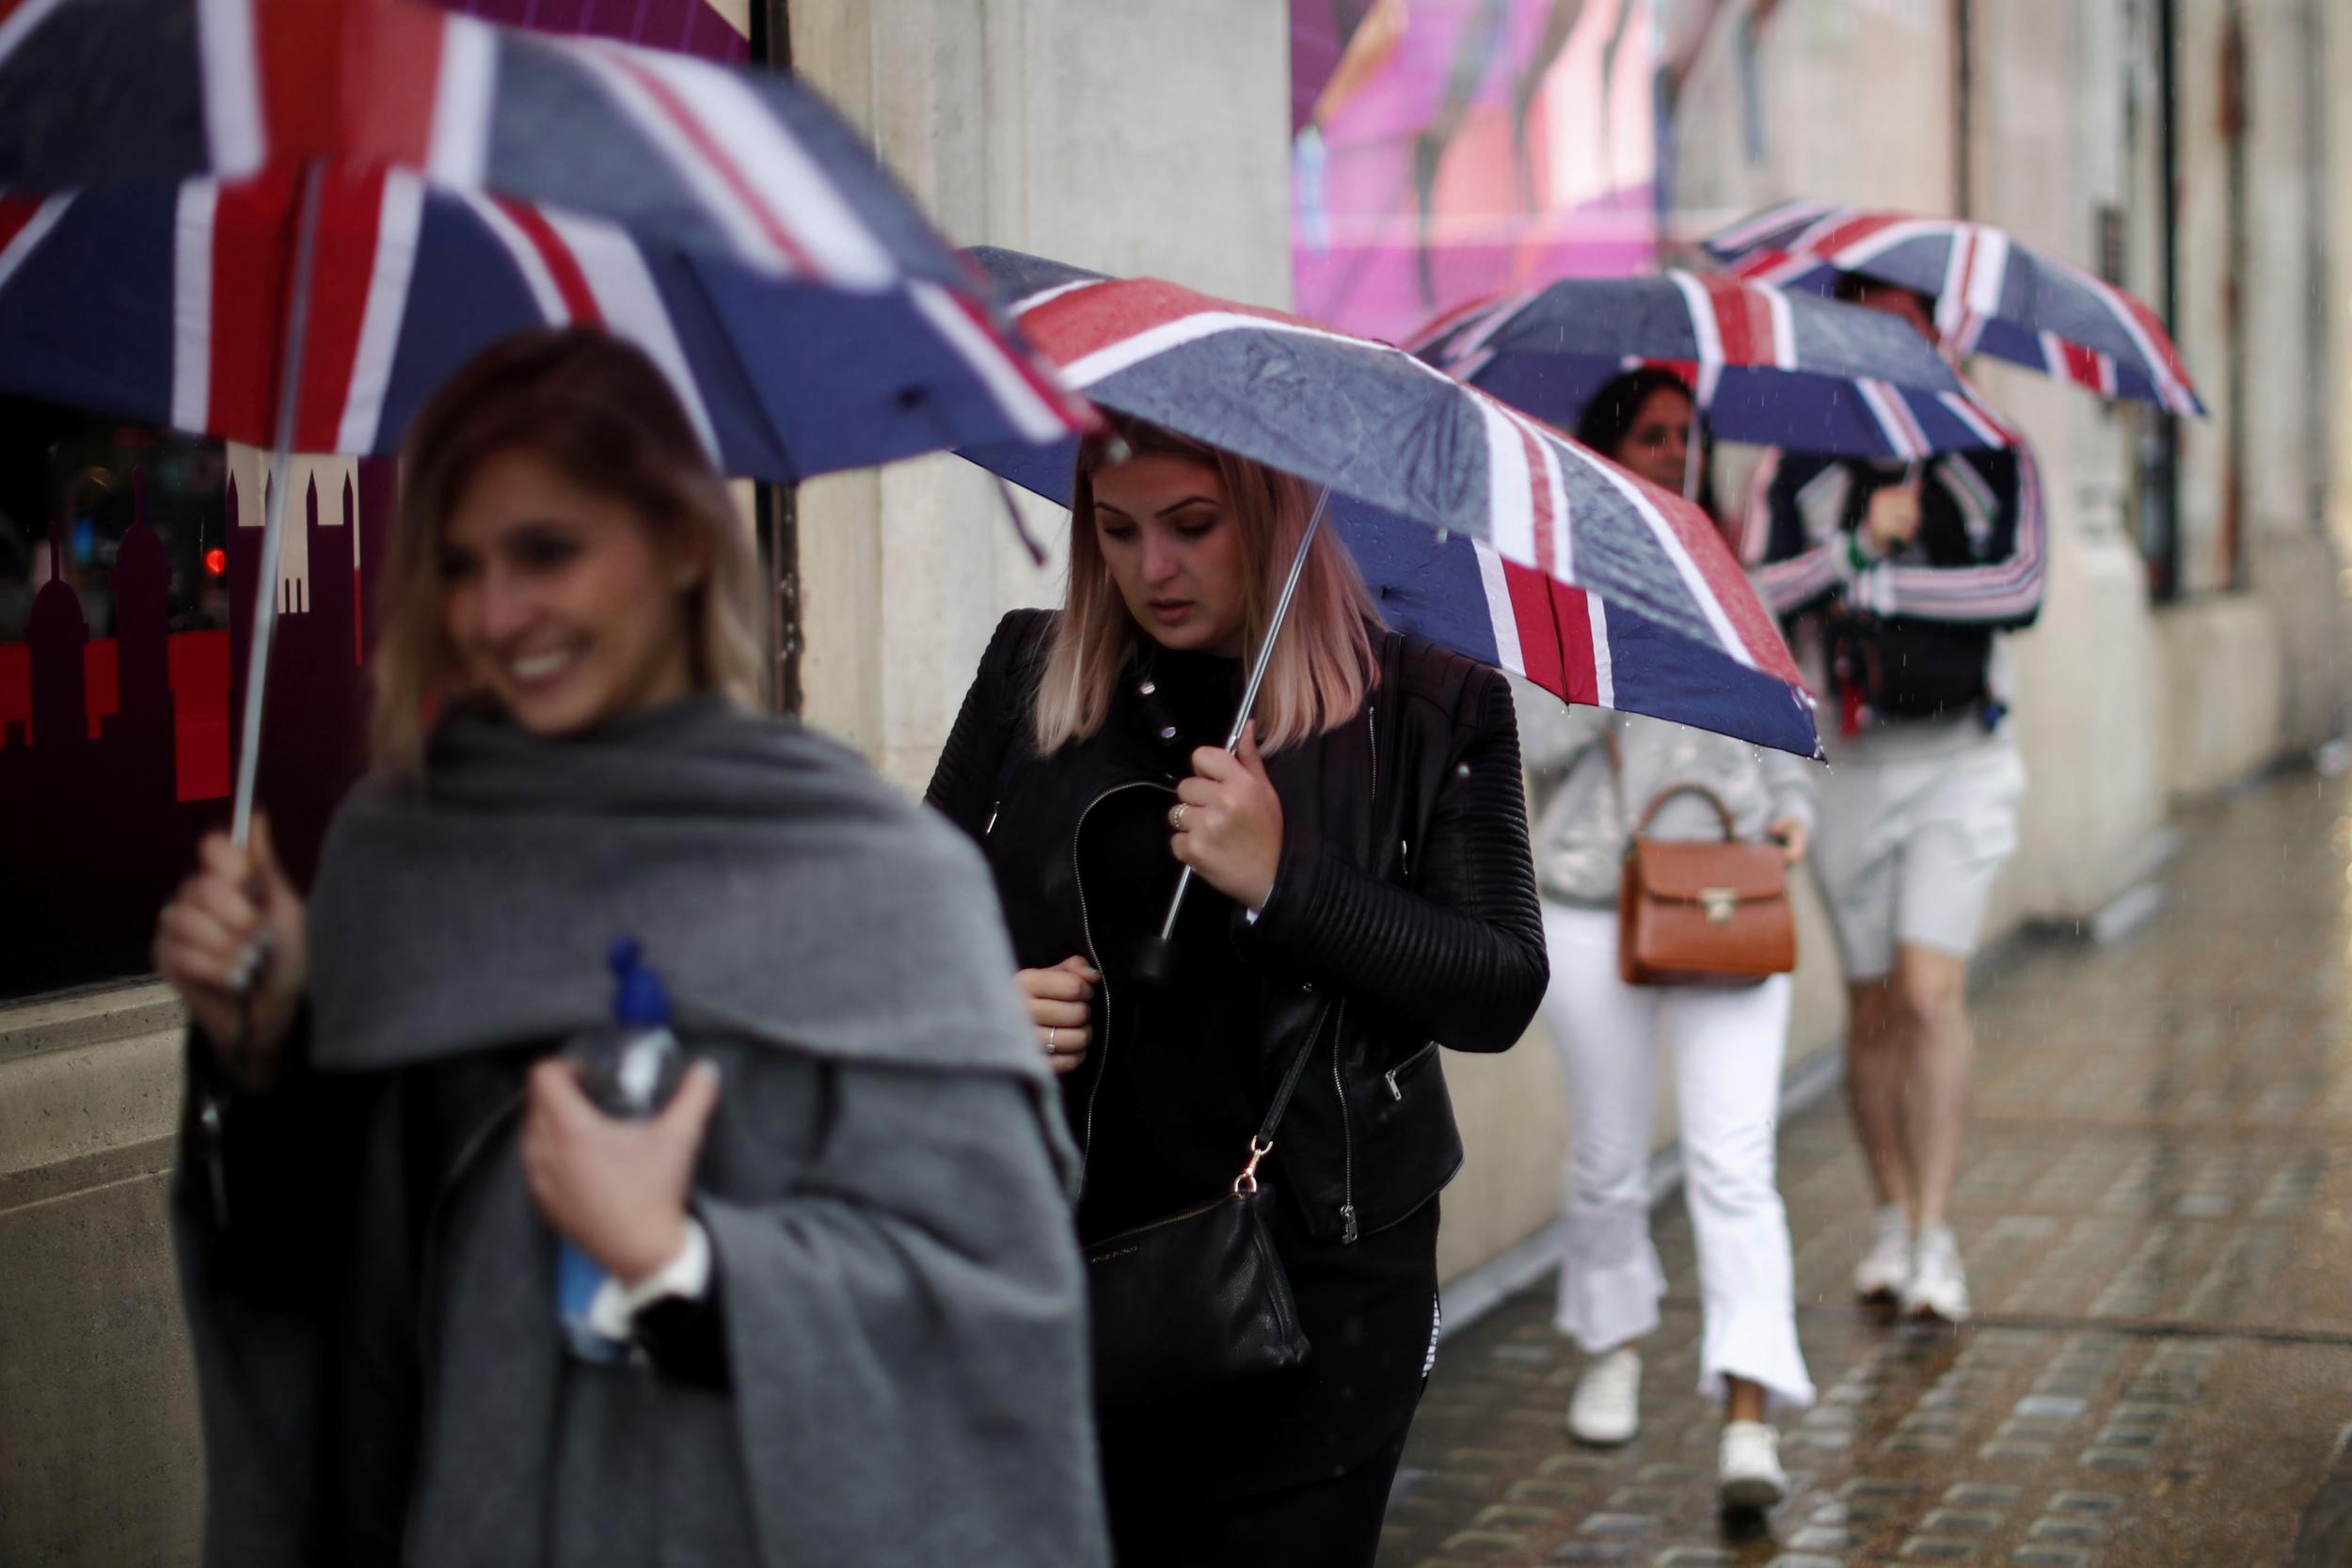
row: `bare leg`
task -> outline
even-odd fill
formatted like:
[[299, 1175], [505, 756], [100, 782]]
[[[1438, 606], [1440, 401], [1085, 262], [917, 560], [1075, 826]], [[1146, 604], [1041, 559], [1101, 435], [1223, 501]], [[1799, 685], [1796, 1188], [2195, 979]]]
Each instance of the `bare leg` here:
[[1944, 1224], [1958, 1173], [1965, 1127], [1973, 1054], [1973, 1037], [1965, 1006], [1966, 958], [1957, 955], [1911, 943], [1899, 947], [1893, 996], [1907, 1037], [1900, 1060], [1901, 1146], [1906, 1158], [1909, 1201], [1915, 1225], [1922, 1228]]
[[1849, 983], [1849, 1025], [1847, 1044], [1847, 1087], [1850, 1109], [1880, 1204], [1902, 1206], [1917, 1224], [1904, 1105], [1913, 1027], [1895, 976]]
[[1765, 1418], [1765, 1394], [1760, 1385], [1749, 1379], [1726, 1375], [1724, 1415], [1726, 1421], [1762, 1421]]

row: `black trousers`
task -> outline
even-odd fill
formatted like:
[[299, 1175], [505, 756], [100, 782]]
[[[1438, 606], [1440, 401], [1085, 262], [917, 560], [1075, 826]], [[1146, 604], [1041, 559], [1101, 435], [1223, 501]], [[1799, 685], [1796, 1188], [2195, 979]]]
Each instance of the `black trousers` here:
[[[1229, 1498], [1203, 1497], [1168, 1485], [1165, 1479], [1138, 1469], [1105, 1479], [1116, 1568], [1373, 1568], [1380, 1528], [1411, 1420], [1409, 1409], [1390, 1440], [1361, 1464], [1334, 1477], [1270, 1493]], [[1235, 1441], [1248, 1442], [1247, 1432], [1236, 1432]]]

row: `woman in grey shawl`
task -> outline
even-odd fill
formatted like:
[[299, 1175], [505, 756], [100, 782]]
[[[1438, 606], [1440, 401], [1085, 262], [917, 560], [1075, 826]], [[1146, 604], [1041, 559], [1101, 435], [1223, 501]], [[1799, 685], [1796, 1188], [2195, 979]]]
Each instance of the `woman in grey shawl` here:
[[[759, 717], [756, 572], [721, 486], [666, 382], [637, 350], [574, 330], [513, 339], [464, 370], [414, 425], [376, 671], [376, 769], [338, 814], [307, 909], [258, 832], [249, 855], [218, 836], [159, 923], [155, 959], [193, 1013], [189, 1112], [174, 1209], [208, 1449], [207, 1561], [216, 1564], [1098, 1564], [1105, 1555], [1087, 1401], [1081, 1285], [1067, 1208], [1069, 1160], [1049, 1079], [1005, 977], [1013, 967], [978, 856], [844, 751], [787, 721]], [[603, 953], [619, 935], [641, 939], [698, 1062], [658, 1115], [624, 1121], [599, 1111], [564, 1044], [609, 1019]], [[558, 1330], [555, 1286], [559, 1241], [603, 1270], [594, 1314], [614, 1354], [587, 1359]]]

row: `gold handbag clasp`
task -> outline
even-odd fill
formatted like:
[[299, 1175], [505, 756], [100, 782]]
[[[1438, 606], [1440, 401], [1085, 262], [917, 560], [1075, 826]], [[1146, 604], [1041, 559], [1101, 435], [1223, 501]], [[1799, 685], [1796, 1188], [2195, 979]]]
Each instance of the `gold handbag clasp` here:
[[1731, 923], [1740, 898], [1735, 889], [1715, 887], [1699, 889], [1696, 899], [1702, 906], [1707, 921], [1710, 926], [1721, 927]]
[[1271, 1140], [1253, 1135], [1250, 1144], [1250, 1154], [1247, 1164], [1234, 1180], [1232, 1191], [1235, 1198], [1253, 1196], [1260, 1191], [1256, 1172], [1263, 1160], [1271, 1152], [1274, 1146]]

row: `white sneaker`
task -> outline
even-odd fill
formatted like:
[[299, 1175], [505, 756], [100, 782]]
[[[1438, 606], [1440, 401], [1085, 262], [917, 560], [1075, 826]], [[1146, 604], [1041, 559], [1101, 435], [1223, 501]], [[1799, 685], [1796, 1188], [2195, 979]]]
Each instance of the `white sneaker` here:
[[1937, 1226], [1923, 1229], [1915, 1251], [1911, 1272], [1900, 1291], [1900, 1312], [1907, 1317], [1934, 1318], [1955, 1325], [1967, 1320], [1970, 1308], [1967, 1286], [1957, 1243], [1949, 1227]]
[[1775, 1507], [1788, 1493], [1788, 1479], [1779, 1460], [1777, 1431], [1762, 1422], [1734, 1420], [1726, 1423], [1723, 1430], [1719, 1452], [1719, 1476], [1721, 1501], [1725, 1509], [1760, 1512]]
[[1880, 1207], [1873, 1214], [1871, 1245], [1854, 1270], [1854, 1286], [1857, 1295], [1867, 1303], [1891, 1304], [1913, 1273], [1913, 1246], [1907, 1217], [1899, 1204]]
[[1594, 1446], [1619, 1446], [1630, 1441], [1639, 1430], [1640, 1352], [1629, 1344], [1592, 1359], [1580, 1379], [1567, 1410], [1566, 1427], [1570, 1436]]

